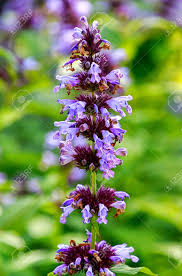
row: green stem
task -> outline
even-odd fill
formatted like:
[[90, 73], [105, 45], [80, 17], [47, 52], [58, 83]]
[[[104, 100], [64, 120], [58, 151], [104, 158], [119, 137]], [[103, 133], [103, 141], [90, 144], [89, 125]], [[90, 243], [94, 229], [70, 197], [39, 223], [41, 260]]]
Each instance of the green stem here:
[[[91, 247], [93, 249], [95, 249], [95, 245], [98, 229], [97, 220], [96, 222], [96, 217], [94, 214], [93, 217], [91, 221], [92, 226], [91, 227], [92, 236]], [[91, 177], [92, 191], [93, 195], [96, 195], [97, 188], [96, 179], [96, 172], [94, 171], [91, 172]]]
[[93, 195], [96, 195], [97, 186], [96, 181], [96, 173], [97, 172], [93, 171], [92, 170], [91, 177], [92, 191]]
[[91, 222], [92, 223], [91, 230], [92, 234], [91, 249], [95, 249], [95, 246], [97, 234], [98, 228], [97, 230], [98, 224], [97, 226], [96, 216], [94, 215]]
[[[95, 249], [95, 245], [98, 231], [98, 224], [96, 220], [97, 220], [96, 216], [94, 214], [91, 221], [91, 229], [92, 235], [91, 248], [94, 249]], [[96, 195], [97, 190], [96, 175], [96, 170], [95, 172], [93, 168], [91, 171], [91, 186], [93, 195]], [[94, 113], [93, 117], [93, 121], [94, 123], [96, 119], [96, 115]], [[93, 153], [95, 151], [94, 146], [94, 141], [92, 144]], [[94, 92], [92, 92], [92, 96], [94, 96]]]

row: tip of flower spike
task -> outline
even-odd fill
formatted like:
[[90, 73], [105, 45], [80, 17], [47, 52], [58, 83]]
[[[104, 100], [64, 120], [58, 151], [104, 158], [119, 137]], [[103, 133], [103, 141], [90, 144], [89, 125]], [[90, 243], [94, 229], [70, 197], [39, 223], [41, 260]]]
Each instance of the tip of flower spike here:
[[88, 26], [88, 22], [86, 16], [81, 16], [80, 19], [81, 23], [82, 23], [87, 26]]
[[94, 20], [92, 24], [92, 30], [98, 29], [97, 28], [99, 24], [98, 21]]

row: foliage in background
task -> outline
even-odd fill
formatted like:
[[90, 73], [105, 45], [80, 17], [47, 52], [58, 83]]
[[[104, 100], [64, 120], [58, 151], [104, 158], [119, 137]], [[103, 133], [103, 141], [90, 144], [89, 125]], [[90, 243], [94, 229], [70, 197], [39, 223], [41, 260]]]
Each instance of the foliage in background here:
[[[162, 276], [180, 275], [182, 271], [182, 222], [181, 218], [182, 206], [181, 200], [182, 192], [182, 170], [181, 166], [182, 156], [181, 140], [182, 132], [181, 107], [182, 89], [182, 58], [181, 54], [182, 30], [178, 27], [162, 19], [142, 18], [128, 21], [117, 18], [112, 12], [108, 14], [97, 14], [101, 21], [109, 24], [103, 24], [102, 35], [110, 40], [114, 46], [124, 48], [128, 56], [128, 60], [123, 65], [129, 68], [131, 83], [127, 91], [134, 97], [132, 106], [135, 111], [127, 121], [127, 128], [123, 120], [123, 128], [128, 130], [128, 134], [124, 139], [124, 145], [128, 150], [128, 156], [121, 168], [116, 169], [115, 178], [103, 183], [101, 176], [97, 177], [98, 182], [125, 191], [131, 195], [131, 201], [128, 205], [126, 214], [116, 219], [109, 218], [108, 227], [100, 227], [102, 238], [114, 244], [124, 241], [134, 246], [136, 254], [140, 259], [139, 267], [146, 265]], [[47, 167], [42, 158], [45, 151], [44, 139], [47, 133], [54, 129], [53, 122], [56, 118], [60, 121], [59, 110], [59, 105], [55, 105], [56, 96], [52, 94], [52, 88], [55, 84], [54, 78], [58, 65], [63, 63], [65, 57], [54, 53], [50, 51], [51, 44], [47, 30], [21, 29], [13, 37], [15, 53], [23, 59], [31, 56], [39, 63], [39, 67], [35, 70], [24, 71], [23, 84], [18, 82], [19, 78], [18, 62], [15, 55], [4, 47], [0, 49], [0, 64], [5, 67], [10, 77], [9, 81], [0, 79], [0, 171], [4, 174], [4, 178], [0, 174], [0, 270], [2, 276], [36, 276], [45, 275], [55, 267], [54, 255], [57, 243], [68, 243], [72, 236], [78, 242], [83, 240], [84, 227], [81, 222], [81, 217], [76, 212], [64, 227], [58, 220], [60, 213], [59, 206], [72, 187], [68, 180], [70, 167], [62, 168], [58, 165], [52, 165]], [[31, 190], [20, 192], [17, 182], [18, 177], [22, 177], [27, 182], [32, 179], [36, 179], [38, 190]], [[84, 179], [82, 183], [87, 184], [90, 179]]]

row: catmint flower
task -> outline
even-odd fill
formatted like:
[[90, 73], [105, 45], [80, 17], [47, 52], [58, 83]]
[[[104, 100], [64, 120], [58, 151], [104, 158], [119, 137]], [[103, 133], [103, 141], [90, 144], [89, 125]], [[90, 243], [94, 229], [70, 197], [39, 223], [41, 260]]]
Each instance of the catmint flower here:
[[111, 169], [115, 168], [118, 165], [122, 165], [122, 160], [116, 157], [116, 155], [121, 156], [125, 156], [126, 154], [126, 149], [123, 148], [115, 150], [114, 149], [112, 145], [108, 145], [104, 144], [104, 142], [96, 136], [93, 136], [98, 138], [95, 138], [95, 151], [93, 151], [91, 146], [75, 146], [77, 147], [72, 146], [72, 145], [71, 141], [61, 142], [59, 148], [60, 146], [60, 162], [63, 166], [71, 162], [75, 162], [74, 163], [78, 168], [86, 170], [91, 170], [89, 169], [95, 170], [99, 169], [104, 172], [103, 173], [103, 177], [107, 179], [114, 176], [114, 172]]
[[[111, 65], [110, 70], [104, 71], [103, 69], [104, 65], [103, 60], [107, 63], [107, 58], [103, 51], [106, 49], [110, 50], [110, 43], [106, 40], [101, 38], [100, 32], [97, 28], [99, 23], [96, 21], [93, 22], [91, 27], [89, 27], [86, 17], [82, 16], [80, 20], [82, 24], [82, 27], [75, 27], [73, 34], [73, 40], [75, 40], [75, 43], [72, 49], [72, 54], [70, 58], [70, 62], [67, 62], [64, 66], [69, 70], [73, 72], [75, 70], [73, 66], [75, 61], [79, 61], [80, 66], [83, 70], [78, 71], [72, 75], [66, 77], [62, 76], [57, 76], [57, 79], [61, 81], [60, 85], [54, 88], [54, 92], [56, 92], [61, 88], [66, 88], [69, 94], [72, 87], [78, 91], [78, 89], [86, 91], [96, 91], [100, 92], [107, 91], [107, 93], [116, 93], [120, 86], [120, 80], [122, 77], [122, 72], [118, 69], [113, 70]], [[92, 56], [92, 58], [89, 57]]]
[[89, 75], [91, 75], [90, 80], [92, 83], [96, 83], [95, 82], [99, 83], [101, 79], [99, 75], [101, 73], [101, 69], [100, 69], [99, 65], [94, 62], [93, 61], [88, 72]]
[[123, 109], [126, 109], [126, 112], [130, 115], [132, 111], [131, 107], [128, 103], [128, 101], [132, 100], [132, 96], [123, 96], [112, 98], [109, 95], [105, 94], [99, 95], [95, 94], [94, 96], [81, 94], [81, 95], [76, 97], [76, 99], [72, 100], [67, 99], [61, 100], [57, 100], [60, 105], [61, 103], [63, 107], [61, 111], [62, 112], [67, 111], [68, 109], [68, 114], [67, 121], [75, 119], [76, 120], [81, 117], [85, 114], [100, 114], [108, 119], [111, 116], [109, 112], [110, 109], [120, 113], [121, 117], [125, 117], [126, 115]]
[[58, 248], [56, 258], [58, 262], [62, 262], [62, 264], [55, 268], [53, 272], [54, 275], [60, 275], [68, 273], [70, 275], [83, 271], [85, 272], [87, 276], [101, 275], [112, 276], [116, 275], [110, 270], [112, 266], [116, 265], [120, 263], [125, 263], [126, 259], [130, 259], [133, 262], [138, 262], [139, 258], [133, 255], [132, 254], [135, 248], [131, 247], [127, 247], [126, 243], [114, 246], [109, 245], [103, 240], [95, 244], [95, 249], [91, 249], [91, 245], [90, 243], [91, 237], [91, 233], [87, 230], [88, 239], [82, 243], [78, 244], [73, 240], [70, 241], [70, 246], [62, 244], [58, 245]]
[[[71, 192], [66, 201], [62, 204], [61, 208], [63, 212], [60, 222], [65, 224], [67, 216], [76, 209], [80, 209], [82, 214], [83, 219], [83, 223], [89, 223], [94, 214], [98, 216], [97, 222], [100, 224], [102, 223], [107, 224], [107, 214], [112, 208], [116, 208], [116, 213], [114, 217], [116, 217], [122, 213], [123, 213], [126, 207], [126, 203], [124, 201], [125, 198], [129, 198], [129, 196], [126, 192], [118, 191], [118, 192], [113, 189], [101, 186], [97, 191], [96, 195], [93, 195], [90, 190], [89, 186], [84, 187], [83, 185], [78, 184], [75, 190]], [[121, 200], [117, 200], [118, 197]]]
[[71, 87], [73, 87], [77, 85], [77, 83], [78, 85], [80, 81], [79, 80], [76, 76], [61, 76], [57, 75], [56, 78], [56, 79], [61, 81], [59, 86], [56, 86], [53, 91], [55, 93], [59, 91], [59, 89], [64, 88], [66, 87], [68, 92], [69, 90], [70, 92]]

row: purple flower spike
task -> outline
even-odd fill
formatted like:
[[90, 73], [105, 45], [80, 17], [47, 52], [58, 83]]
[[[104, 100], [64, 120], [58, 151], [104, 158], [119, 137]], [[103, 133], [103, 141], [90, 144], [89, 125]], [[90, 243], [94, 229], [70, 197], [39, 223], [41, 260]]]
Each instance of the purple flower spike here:
[[86, 224], [90, 223], [90, 220], [89, 220], [92, 216], [92, 214], [90, 212], [90, 206], [88, 205], [86, 205], [84, 209], [82, 211], [83, 223], [88, 223]]
[[104, 206], [105, 205], [100, 203], [99, 206], [98, 218], [99, 217], [97, 220], [97, 221], [100, 225], [102, 223], [107, 224], [107, 222], [108, 222], [106, 218], [107, 216], [108, 208]]

